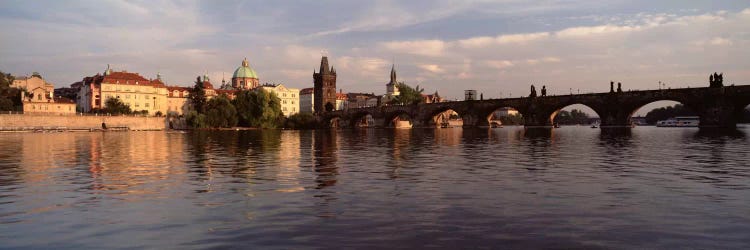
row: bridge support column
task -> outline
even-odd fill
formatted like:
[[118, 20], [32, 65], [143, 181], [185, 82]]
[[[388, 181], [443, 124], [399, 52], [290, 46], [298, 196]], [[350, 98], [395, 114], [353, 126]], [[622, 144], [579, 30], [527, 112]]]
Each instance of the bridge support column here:
[[485, 128], [490, 126], [490, 125], [486, 117], [480, 115], [474, 114], [465, 114], [461, 116], [461, 117], [463, 121], [463, 126], [461, 127], [468, 128], [485, 127]]
[[736, 128], [736, 125], [742, 115], [743, 107], [737, 108], [732, 105], [726, 104], [728, 105], [712, 105], [705, 108], [699, 111], [700, 121], [700, 127], [713, 128]]

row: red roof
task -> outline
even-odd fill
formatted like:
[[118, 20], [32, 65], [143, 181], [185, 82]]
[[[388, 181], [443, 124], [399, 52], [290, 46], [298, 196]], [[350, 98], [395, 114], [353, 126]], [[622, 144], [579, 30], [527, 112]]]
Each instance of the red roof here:
[[83, 82], [87, 84], [94, 84], [99, 85], [104, 82], [116, 84], [127, 85], [143, 85], [157, 87], [165, 87], [164, 83], [157, 79], [155, 80], [150, 80], [143, 77], [136, 73], [122, 71], [120, 72], [112, 72], [105, 76], [98, 74], [94, 76], [84, 78]]

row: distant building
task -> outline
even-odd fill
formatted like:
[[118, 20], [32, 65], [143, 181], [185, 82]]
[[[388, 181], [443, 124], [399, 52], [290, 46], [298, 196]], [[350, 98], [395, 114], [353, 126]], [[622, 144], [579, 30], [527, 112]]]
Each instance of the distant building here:
[[373, 107], [378, 105], [379, 97], [373, 94], [363, 93], [347, 93], [347, 100], [346, 109], [358, 108], [369, 107]]
[[430, 95], [422, 94], [422, 96], [424, 99], [424, 103], [436, 103], [443, 102], [444, 100], [439, 94], [437, 91], [435, 93]]
[[518, 115], [520, 113], [516, 110], [511, 108], [507, 108], [507, 107], [505, 108], [500, 108], [493, 112], [493, 116], [495, 117], [512, 116]]
[[342, 110], [346, 108], [347, 102], [347, 95], [341, 92], [343, 91], [341, 89], [336, 95], [337, 98], [336, 99], [335, 110]]
[[295, 88], [288, 88], [280, 84], [264, 84], [258, 88], [274, 93], [280, 98], [281, 102], [281, 109], [283, 114], [288, 117], [299, 112], [299, 108], [300, 106], [299, 102], [300, 98], [299, 96], [300, 90]]
[[307, 88], [300, 90], [299, 97], [300, 97], [299, 104], [300, 104], [299, 111], [302, 112], [308, 112], [313, 113], [314, 111], [314, 88]]
[[463, 100], [476, 100], [478, 99], [477, 92], [476, 90], [465, 90], [465, 99]]
[[237, 90], [243, 89], [248, 90], [256, 88], [259, 86], [259, 79], [255, 71], [250, 67], [249, 63], [246, 58], [242, 62], [240, 67], [237, 68], [234, 72], [232, 79], [231, 78], [232, 87]]
[[336, 72], [332, 65], [329, 67], [327, 56], [323, 56], [321, 60], [320, 69], [318, 73], [314, 72], [313, 76], [314, 80], [314, 108], [315, 112], [320, 112], [334, 110], [336, 101]]
[[124, 103], [130, 106], [133, 111], [139, 111], [146, 110], [148, 114], [153, 115], [159, 112], [166, 115], [167, 109], [166, 103], [167, 95], [167, 88], [158, 75], [157, 79], [151, 80], [147, 79], [136, 73], [130, 73], [125, 71], [113, 72], [108, 65], [104, 73], [84, 78], [78, 94], [77, 104], [81, 111], [88, 112], [104, 108], [107, 98], [118, 98]]
[[62, 97], [56, 97], [54, 94], [54, 85], [45, 81], [39, 73], [34, 72], [31, 77], [18, 77], [12, 82], [11, 87], [22, 89], [21, 93], [22, 107], [25, 114], [36, 114], [40, 113], [49, 114], [76, 114], [76, 106], [73, 100]]

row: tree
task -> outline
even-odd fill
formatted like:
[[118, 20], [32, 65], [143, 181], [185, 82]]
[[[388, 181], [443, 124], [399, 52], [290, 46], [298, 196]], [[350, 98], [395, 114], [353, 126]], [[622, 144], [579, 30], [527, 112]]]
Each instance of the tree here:
[[654, 124], [660, 120], [665, 120], [673, 117], [680, 116], [694, 116], [698, 114], [686, 108], [681, 104], [675, 104], [677, 105], [654, 109], [647, 113], [646, 118], [646, 122], [649, 124]]
[[232, 102], [238, 114], [238, 121], [241, 126], [268, 128], [275, 128], [281, 125], [283, 114], [281, 110], [281, 101], [275, 93], [269, 92], [262, 89], [254, 91], [245, 90], [238, 92], [235, 98]]
[[225, 128], [232, 127], [236, 126], [238, 121], [237, 112], [235, 108], [227, 96], [223, 94], [219, 96], [208, 101], [206, 105], [205, 116], [206, 124], [207, 126], [216, 128], [221, 127]]
[[15, 88], [10, 87], [15, 79], [12, 75], [0, 71], [0, 111], [13, 111], [18, 109], [17, 107], [22, 106], [22, 101], [20, 95], [20, 90]]
[[110, 113], [116, 115], [124, 114], [128, 114], [132, 113], [130, 106], [124, 103], [119, 99], [110, 97], [105, 102], [105, 108], [101, 111], [105, 113]]
[[422, 95], [423, 89], [418, 86], [418, 85], [414, 88], [405, 84], [401, 82], [396, 85], [399, 90], [399, 95], [394, 97], [394, 98], [390, 103], [400, 105], [405, 105], [423, 103], [424, 99]]
[[589, 124], [589, 117], [586, 113], [576, 109], [570, 111], [560, 110], [554, 119], [554, 122], [558, 124], [570, 125], [575, 124]]
[[511, 115], [497, 117], [501, 122], [504, 125], [522, 125], [524, 124], [524, 120], [522, 115], [520, 114], [509, 114]]
[[285, 120], [284, 127], [292, 129], [314, 129], [316, 124], [316, 120], [312, 113], [306, 112], [297, 113], [292, 115]]
[[194, 87], [189, 90], [189, 98], [195, 110], [199, 113], [204, 113], [205, 109], [205, 105], [207, 101], [205, 90], [203, 83], [200, 76], [198, 76], [195, 83]]
[[189, 127], [194, 128], [205, 128], [207, 127], [206, 122], [206, 116], [193, 110], [190, 110], [185, 116], [186, 122]]

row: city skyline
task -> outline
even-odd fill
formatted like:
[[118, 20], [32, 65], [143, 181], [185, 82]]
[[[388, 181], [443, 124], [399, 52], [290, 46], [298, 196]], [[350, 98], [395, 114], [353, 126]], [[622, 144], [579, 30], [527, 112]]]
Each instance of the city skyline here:
[[658, 89], [658, 82], [666, 83], [665, 87], [701, 87], [708, 85], [707, 75], [715, 71], [724, 72], [727, 85], [748, 83], [750, 63], [745, 59], [750, 49], [750, 5], [739, 1], [675, 3], [570, 1], [549, 1], [541, 3], [514, 1], [451, 3], [447, 2], [375, 2], [363, 3], [333, 2], [329, 4], [309, 3], [221, 2], [106, 2], [94, 4], [83, 2], [0, 2], [0, 28], [6, 35], [0, 48], [0, 68], [15, 75], [27, 75], [37, 70], [57, 87], [64, 87], [87, 76], [102, 72], [109, 63], [116, 70], [127, 70], [154, 79], [159, 71], [168, 85], [190, 86], [196, 77], [207, 71], [213, 83], [230, 74], [246, 56], [262, 82], [279, 82], [294, 88], [312, 88], [312, 72], [324, 52], [339, 73], [338, 87], [348, 92], [384, 93], [391, 65], [395, 62], [400, 79], [411, 85], [420, 85], [429, 93], [436, 91], [451, 99], [461, 99], [465, 88], [475, 89], [487, 98], [527, 95], [529, 85], [546, 85], [551, 95], [608, 91], [609, 81], [622, 82], [625, 89]]

